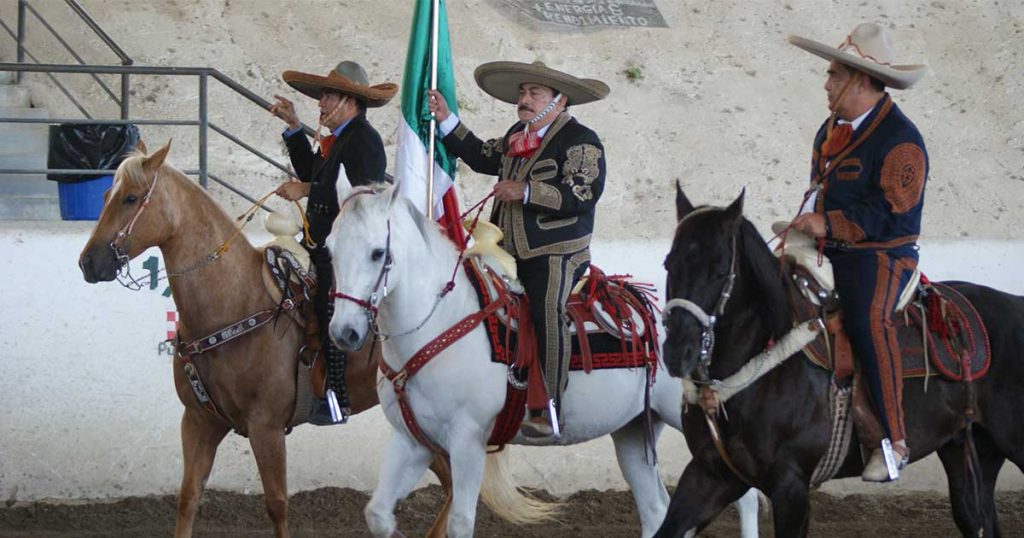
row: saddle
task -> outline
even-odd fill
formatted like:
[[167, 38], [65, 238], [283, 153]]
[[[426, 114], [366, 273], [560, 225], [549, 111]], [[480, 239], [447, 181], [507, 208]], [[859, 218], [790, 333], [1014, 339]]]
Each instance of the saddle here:
[[[570, 296], [568, 310], [573, 330], [570, 369], [589, 373], [595, 369], [620, 368], [649, 368], [651, 382], [657, 365], [657, 335], [653, 309], [645, 290], [629, 282], [626, 277], [608, 276], [592, 265], [582, 288]], [[504, 275], [495, 270], [480, 257], [475, 256], [464, 261], [464, 267], [484, 306], [498, 300], [504, 305], [483, 320], [491, 347], [492, 361], [508, 365], [510, 369], [506, 402], [497, 419], [488, 445], [503, 445], [510, 441], [518, 431], [528, 402], [531, 407], [541, 407], [548, 399], [538, 361], [534, 330], [529, 316], [528, 297], [512, 292]]]
[[[952, 286], [940, 283], [932, 283], [916, 271], [901, 297], [892, 320], [897, 332], [904, 378], [928, 377], [939, 375], [952, 381], [977, 380], [987, 373], [991, 358], [990, 346], [986, 330], [979, 314], [970, 302]], [[776, 249], [790, 282], [789, 290], [794, 308], [794, 319], [806, 319], [820, 315], [825, 319], [827, 330], [804, 349], [813, 364], [834, 372], [837, 380], [846, 379], [855, 371], [848, 339], [842, 331], [841, 316], [832, 283], [831, 266], [825, 258], [819, 266], [813, 240], [804, 234], [790, 229], [783, 250]]]

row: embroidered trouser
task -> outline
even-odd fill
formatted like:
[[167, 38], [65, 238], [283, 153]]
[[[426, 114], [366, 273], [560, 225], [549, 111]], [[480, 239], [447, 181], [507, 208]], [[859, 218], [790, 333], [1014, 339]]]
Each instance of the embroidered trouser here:
[[538, 355], [543, 371], [548, 397], [554, 399], [556, 408], [561, 409], [562, 396], [566, 386], [572, 348], [568, 317], [566, 307], [572, 289], [583, 275], [590, 263], [589, 249], [574, 254], [546, 256], [517, 261], [519, 279], [524, 286], [529, 302], [530, 315], [537, 337]]
[[321, 347], [325, 361], [328, 387], [335, 391], [340, 407], [346, 409], [350, 407], [345, 386], [345, 373], [347, 366], [347, 354], [332, 343], [329, 334], [329, 326], [334, 309], [334, 303], [329, 296], [334, 283], [334, 278], [330, 252], [323, 247], [313, 249], [310, 253], [311, 260], [315, 268], [317, 276], [317, 287], [314, 299], [314, 310], [317, 317]]
[[891, 320], [897, 302], [917, 266], [917, 253], [913, 245], [887, 251], [828, 252], [834, 270], [836, 287], [843, 312], [843, 326], [849, 337], [854, 354], [860, 365], [875, 407], [881, 419], [887, 437], [893, 442], [906, 439], [902, 401], [903, 382], [901, 357], [895, 328]]

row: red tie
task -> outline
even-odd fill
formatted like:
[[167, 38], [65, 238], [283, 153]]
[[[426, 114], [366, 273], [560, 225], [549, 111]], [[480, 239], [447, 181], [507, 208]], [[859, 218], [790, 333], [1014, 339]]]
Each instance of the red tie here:
[[853, 131], [852, 125], [848, 123], [844, 123], [833, 128], [822, 145], [821, 150], [821, 154], [825, 159], [830, 159], [842, 151], [848, 145], [851, 140]]
[[336, 137], [332, 134], [324, 137], [320, 139], [321, 156], [326, 159], [329, 154], [332, 146], [336, 139]]

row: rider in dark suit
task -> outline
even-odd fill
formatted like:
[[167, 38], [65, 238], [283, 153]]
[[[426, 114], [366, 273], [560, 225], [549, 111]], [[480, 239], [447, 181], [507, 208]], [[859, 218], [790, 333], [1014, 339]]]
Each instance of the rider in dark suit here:
[[[861, 23], [838, 49], [794, 35], [789, 40], [795, 45], [831, 61], [825, 86], [832, 114], [817, 132], [812, 155], [812, 197], [805, 206], [806, 212], [793, 221], [794, 228], [825, 241], [824, 253], [831, 260], [843, 314], [843, 325], [862, 370], [886, 436], [884, 440], [871, 440], [871, 456], [861, 477], [867, 481], [893, 481], [909, 459], [902, 406], [902, 373], [900, 351], [891, 317], [897, 301], [913, 275], [918, 260], [917, 241], [920, 230], [928, 163], [924, 142], [915, 125], [896, 106], [884, 88], [908, 89], [926, 72], [923, 66], [894, 66], [891, 37], [883, 26]], [[890, 472], [886, 462], [887, 457], [896, 472]]]
[[301, 125], [292, 102], [280, 96], [270, 110], [289, 125], [283, 135], [293, 167], [300, 181], [288, 181], [277, 188], [277, 194], [288, 200], [297, 200], [307, 196], [306, 212], [312, 245], [306, 244], [318, 278], [315, 308], [319, 323], [322, 349], [326, 351], [329, 385], [328, 398], [337, 400], [325, 403], [325, 409], [318, 409], [310, 421], [330, 424], [344, 421], [348, 413], [348, 404], [343, 385], [345, 362], [344, 354], [330, 342], [327, 328], [332, 312], [329, 292], [334, 283], [330, 255], [324, 243], [339, 211], [336, 185], [342, 165], [350, 183], [355, 186], [384, 181], [387, 161], [381, 137], [366, 118], [366, 108], [383, 106], [397, 93], [397, 85], [388, 83], [370, 86], [365, 72], [357, 63], [344, 61], [324, 77], [290, 70], [283, 73], [284, 80], [296, 90], [319, 101], [319, 125], [327, 128], [331, 133], [321, 138], [317, 132], [318, 147], [314, 150]]
[[577, 78], [547, 67], [540, 63], [492, 62], [479, 66], [474, 74], [481, 89], [498, 99], [517, 106], [519, 119], [503, 137], [485, 141], [478, 138], [451, 111], [440, 92], [431, 92], [430, 110], [436, 113], [445, 146], [478, 173], [498, 176], [491, 219], [504, 232], [503, 248], [516, 258], [519, 275], [529, 298], [531, 320], [537, 332], [539, 358], [544, 369], [545, 386], [551, 401], [547, 409], [532, 409], [531, 419], [523, 423], [522, 434], [534, 437], [552, 436], [557, 418], [548, 411], [560, 409], [570, 361], [571, 345], [566, 307], [570, 292], [590, 264], [589, 247], [593, 230], [596, 205], [603, 191], [606, 172], [604, 149], [598, 136], [567, 113], [567, 106], [584, 104], [604, 98], [610, 89], [601, 81]]

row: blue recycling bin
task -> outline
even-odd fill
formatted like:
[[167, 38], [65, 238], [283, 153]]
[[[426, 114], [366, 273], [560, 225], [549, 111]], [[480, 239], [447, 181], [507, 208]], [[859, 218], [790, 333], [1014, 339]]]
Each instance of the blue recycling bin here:
[[58, 187], [60, 211], [62, 220], [97, 220], [102, 210], [104, 201], [104, 193], [111, 187], [113, 180], [113, 175], [106, 175], [95, 179], [74, 183], [59, 183]]
[[[113, 176], [97, 173], [77, 173], [73, 171], [99, 171], [116, 169], [125, 157], [139, 143], [138, 127], [128, 124], [76, 123], [52, 125], [49, 130], [49, 140], [47, 168], [55, 171], [47, 174], [47, 179], [59, 182], [58, 188], [60, 212], [63, 220], [97, 220], [102, 210], [104, 192], [112, 186]], [[66, 169], [73, 172], [59, 172]]]

